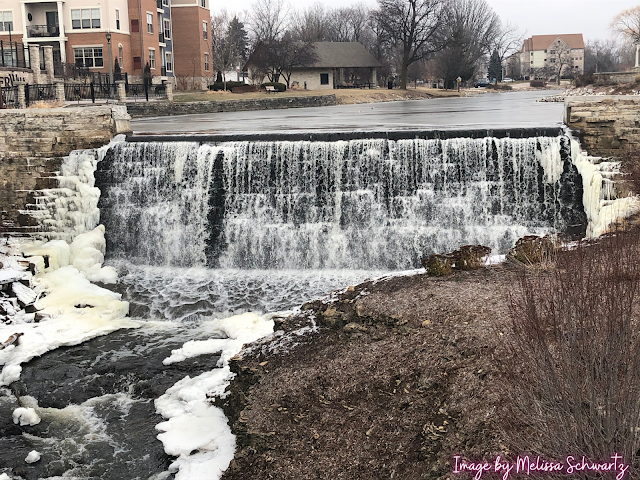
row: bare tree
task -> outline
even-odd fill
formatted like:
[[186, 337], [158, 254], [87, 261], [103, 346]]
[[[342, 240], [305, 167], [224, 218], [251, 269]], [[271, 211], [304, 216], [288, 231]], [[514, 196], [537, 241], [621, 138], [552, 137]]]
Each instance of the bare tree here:
[[307, 66], [311, 65], [317, 61], [317, 55], [313, 43], [308, 42], [306, 43], [295, 41], [289, 33], [286, 33], [282, 39], [274, 41], [270, 43], [262, 43], [258, 45], [249, 60], [254, 70], [258, 72], [257, 76], [254, 80], [260, 80], [266, 75], [271, 82], [279, 82], [282, 76], [289, 88], [290, 80], [294, 68]]
[[444, 0], [378, 0], [379, 8], [374, 14], [377, 24], [386, 35], [393, 46], [397, 48], [400, 54], [401, 88], [406, 90], [407, 82], [407, 73], [409, 65], [424, 58], [433, 53], [442, 49], [443, 45], [440, 34], [444, 19], [443, 10]]
[[573, 64], [572, 48], [561, 39], [557, 39], [550, 47], [549, 52], [549, 59], [550, 65], [554, 70], [557, 84], [559, 85], [562, 74], [566, 67], [572, 68]]
[[256, 0], [251, 9], [247, 23], [252, 36], [253, 44], [256, 45], [261, 42], [265, 42], [269, 43], [281, 39], [287, 30], [290, 13], [288, 7], [284, 4], [284, 0]]
[[630, 39], [635, 43], [640, 43], [640, 6], [637, 6], [630, 9], [625, 10], [615, 16], [611, 24], [612, 29]]
[[293, 16], [291, 32], [294, 38], [303, 42], [326, 41], [331, 40], [331, 13], [327, 11], [321, 3], [316, 3], [301, 12], [296, 12]]
[[496, 50], [502, 64], [502, 65], [506, 67], [506, 60], [520, 50], [524, 38], [524, 34], [520, 33], [517, 26], [516, 26], [508, 22], [506, 25], [499, 24], [495, 38], [493, 42], [492, 50]]
[[211, 17], [212, 57], [212, 63], [214, 70], [221, 72], [225, 91], [226, 89], [226, 72], [238, 62], [241, 52], [237, 51], [236, 45], [231, 35], [231, 26], [229, 17], [225, 9]]
[[435, 66], [440, 77], [444, 79], [446, 88], [452, 87], [456, 78], [461, 77], [463, 81], [470, 79], [474, 76], [479, 63], [487, 57], [496, 38], [499, 33], [500, 23], [499, 18], [485, 0], [454, 0], [447, 7], [445, 11], [446, 22], [443, 28], [445, 41], [445, 46], [436, 56]]
[[587, 42], [584, 53], [584, 73], [591, 74], [601, 72], [611, 72], [618, 71], [620, 67], [620, 58], [618, 45], [615, 40], [596, 40]]

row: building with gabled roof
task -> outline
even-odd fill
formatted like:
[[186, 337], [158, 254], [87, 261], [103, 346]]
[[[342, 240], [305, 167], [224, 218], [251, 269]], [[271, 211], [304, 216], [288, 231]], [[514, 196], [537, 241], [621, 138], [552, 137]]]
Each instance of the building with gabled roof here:
[[[377, 70], [381, 65], [366, 49], [360, 42], [313, 42], [316, 60], [308, 65], [294, 68], [290, 80], [291, 85], [310, 90], [331, 89], [352, 86], [377, 86]], [[257, 83], [261, 83], [263, 79], [254, 79], [255, 75], [252, 75], [255, 61], [255, 51], [247, 61], [246, 68], [249, 72], [249, 77]]]
[[535, 35], [524, 40], [522, 49], [519, 53], [523, 76], [532, 78], [542, 75], [551, 76], [550, 72], [557, 72], [556, 66], [561, 63], [563, 64], [561, 75], [574, 74], [582, 74], [584, 70], [584, 50], [585, 46], [582, 34], [555, 34], [553, 35]]

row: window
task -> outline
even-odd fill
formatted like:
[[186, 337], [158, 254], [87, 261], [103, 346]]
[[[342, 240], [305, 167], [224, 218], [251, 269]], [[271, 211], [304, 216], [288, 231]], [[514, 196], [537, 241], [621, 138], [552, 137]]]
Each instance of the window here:
[[71, 12], [72, 25], [72, 29], [96, 29], [101, 27], [100, 16], [100, 9], [72, 9]]
[[206, 52], [204, 55], [204, 69], [205, 71], [209, 71], [209, 56]]
[[138, 33], [139, 31], [139, 20], [137, 19], [131, 19], [131, 32], [134, 33]]
[[147, 13], [147, 29], [148, 33], [152, 34], [153, 32], [153, 14], [148, 12]]
[[4, 12], [0, 12], [0, 31], [4, 31], [9, 32], [13, 30], [13, 26], [12, 11], [2, 11]]
[[74, 48], [74, 53], [75, 65], [79, 67], [94, 68], [103, 67], [103, 47], [85, 47], [83, 48]]
[[555, 58], [551, 58], [550, 61], [552, 63], [556, 63], [556, 59]]
[[120, 67], [123, 68], [123, 47], [120, 43], [118, 46], [118, 58]]
[[115, 10], [116, 30], [120, 30], [120, 13], [118, 9]]
[[201, 0], [201, 6], [202, 8], [206, 8], [206, 0]]
[[172, 56], [171, 52], [166, 52], [165, 55], [165, 67], [167, 71], [172, 71]]
[[550, 54], [556, 54], [556, 50], [550, 50]]
[[166, 19], [163, 20], [164, 26], [164, 35], [165, 39], [170, 39], [171, 37], [170, 20]]
[[169, 0], [162, 0], [162, 5], [165, 6], [169, 6]]
[[323, 85], [328, 85], [329, 83], [329, 74], [327, 73], [321, 73], [320, 76], [320, 84]]
[[203, 37], [206, 41], [207, 37], [207, 22], [205, 21], [204, 20], [202, 24], [203, 32]]
[[154, 69], [156, 68], [155, 57], [155, 50], [150, 48], [149, 51], [149, 63], [150, 69]]

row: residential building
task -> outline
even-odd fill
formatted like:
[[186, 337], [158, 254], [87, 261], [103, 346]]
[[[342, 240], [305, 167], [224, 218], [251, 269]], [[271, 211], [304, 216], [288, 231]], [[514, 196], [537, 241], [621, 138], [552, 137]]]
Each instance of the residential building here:
[[558, 68], [562, 68], [561, 76], [571, 74], [575, 75], [584, 73], [584, 50], [585, 46], [582, 34], [563, 34], [559, 35], [535, 35], [525, 40], [520, 53], [520, 64], [523, 76], [531, 78], [549, 78], [558, 74]]
[[167, 58], [173, 60], [171, 38], [165, 38], [164, 31], [171, 33], [171, 13], [169, 0], [60, 0], [53, 1], [33, 0], [3, 0], [0, 9], [0, 40], [16, 40], [28, 45], [52, 45], [54, 54], [54, 61], [88, 68], [92, 72], [109, 73], [109, 63], [113, 66], [116, 57], [123, 73], [128, 73], [131, 81], [142, 77], [145, 64], [150, 63], [152, 76], [158, 81], [171, 78], [172, 70], [164, 70]]
[[173, 30], [174, 74], [177, 80], [177, 87], [183, 89], [206, 89], [215, 79], [211, 58], [212, 45], [211, 40], [211, 18], [209, 4], [209, 0], [172, 0], [171, 13]]

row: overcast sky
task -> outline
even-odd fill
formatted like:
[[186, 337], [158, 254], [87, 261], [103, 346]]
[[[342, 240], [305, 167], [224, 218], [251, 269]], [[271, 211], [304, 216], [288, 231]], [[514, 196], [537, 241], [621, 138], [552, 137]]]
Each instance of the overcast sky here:
[[[527, 36], [549, 34], [576, 33], [583, 33], [585, 40], [604, 39], [611, 37], [609, 26], [612, 19], [615, 15], [623, 10], [634, 7], [640, 4], [639, 0], [486, 0], [505, 23], [509, 21], [517, 25], [522, 32], [526, 32]], [[249, 10], [254, 0], [236, 0], [223, 3], [229, 12]], [[325, 0], [320, 2], [329, 7], [346, 6], [355, 3], [363, 3], [375, 7], [375, 0], [366, 0], [362, 2], [345, 0]], [[288, 0], [295, 9], [302, 9], [317, 2], [317, 0]], [[214, 5], [213, 10], [217, 11]]]

